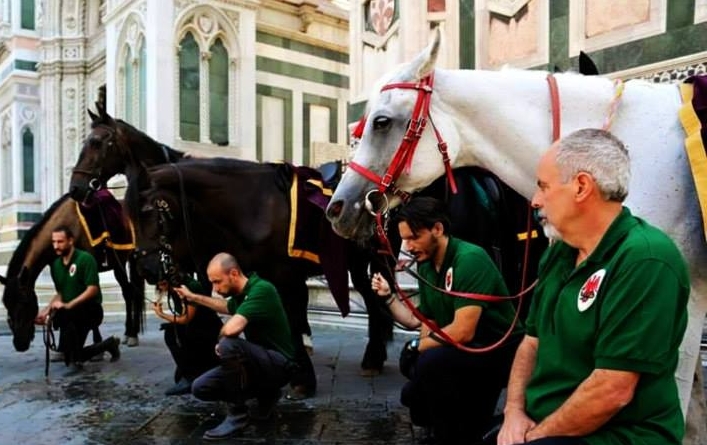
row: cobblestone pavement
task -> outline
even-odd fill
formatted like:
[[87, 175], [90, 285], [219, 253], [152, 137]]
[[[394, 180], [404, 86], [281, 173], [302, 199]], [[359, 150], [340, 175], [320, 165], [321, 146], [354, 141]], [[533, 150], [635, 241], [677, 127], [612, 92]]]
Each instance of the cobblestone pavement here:
[[[48, 380], [44, 376], [44, 351], [40, 330], [30, 350], [24, 353], [14, 352], [9, 335], [0, 335], [0, 444], [182, 444], [201, 443], [204, 431], [219, 424], [224, 408], [218, 404], [201, 402], [190, 396], [165, 397], [163, 393], [172, 383], [174, 366], [155, 320], [150, 320], [137, 348], [121, 347], [122, 356], [118, 362], [88, 362], [80, 372], [60, 363], [52, 363]], [[365, 332], [357, 329], [314, 326], [314, 361], [318, 382], [317, 397], [297, 402], [281, 400], [274, 417], [266, 421], [253, 423], [239, 436], [223, 443], [264, 444], [408, 444], [416, 442], [417, 429], [412, 427], [406, 409], [400, 405], [398, 398], [403, 379], [397, 371], [396, 360], [390, 360], [382, 375], [370, 379], [359, 375], [359, 365], [365, 345]], [[110, 322], [101, 326], [104, 337], [122, 332], [120, 323]], [[405, 339], [404, 335], [396, 334], [396, 341], [389, 345], [389, 356], [396, 357]]]

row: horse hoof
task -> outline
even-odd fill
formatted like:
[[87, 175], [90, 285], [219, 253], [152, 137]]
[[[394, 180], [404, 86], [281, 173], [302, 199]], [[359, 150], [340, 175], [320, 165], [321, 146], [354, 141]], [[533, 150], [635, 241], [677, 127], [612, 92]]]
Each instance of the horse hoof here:
[[129, 347], [134, 347], [139, 345], [139, 341], [137, 337], [126, 337], [125, 341], [123, 343], [127, 345]]
[[378, 368], [370, 368], [368, 369], [365, 368], [361, 369], [360, 374], [363, 377], [374, 377], [379, 376], [382, 372], [382, 370]]

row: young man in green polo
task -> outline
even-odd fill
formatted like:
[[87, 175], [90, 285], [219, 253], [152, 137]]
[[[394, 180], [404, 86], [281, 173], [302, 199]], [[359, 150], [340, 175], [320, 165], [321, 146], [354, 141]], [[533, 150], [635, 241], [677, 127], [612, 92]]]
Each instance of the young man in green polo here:
[[57, 293], [50, 301], [46, 308], [39, 312], [35, 321], [40, 324], [46, 323], [47, 317], [52, 312], [53, 326], [60, 330], [58, 351], [63, 354], [66, 365], [73, 364], [79, 365], [97, 355], [107, 351], [111, 354], [111, 362], [120, 358], [119, 339], [113, 336], [97, 344], [83, 347], [89, 331], [100, 325], [103, 319], [102, 296], [100, 289], [97, 264], [94, 257], [89, 253], [74, 247], [74, 237], [72, 232], [67, 226], [59, 226], [52, 231], [52, 245], [58, 257], [51, 265], [50, 271]]
[[[294, 352], [288, 320], [279, 295], [273, 285], [255, 274], [245, 275], [232, 255], [227, 253], [219, 253], [211, 261], [207, 269], [207, 274], [215, 292], [228, 299], [213, 298], [205, 295], [197, 295], [184, 286], [174, 289], [188, 301], [208, 307], [220, 313], [232, 315], [222, 328], [216, 351], [222, 363], [199, 377], [192, 383], [192, 394], [201, 400], [214, 401], [225, 401], [227, 405], [227, 415], [220, 425], [206, 432], [203, 437], [207, 440], [221, 440], [229, 437], [246, 427], [250, 416], [268, 418], [281, 395], [281, 387], [288, 383], [295, 366], [293, 360]], [[248, 413], [245, 402], [253, 398], [258, 400], [257, 412]]]

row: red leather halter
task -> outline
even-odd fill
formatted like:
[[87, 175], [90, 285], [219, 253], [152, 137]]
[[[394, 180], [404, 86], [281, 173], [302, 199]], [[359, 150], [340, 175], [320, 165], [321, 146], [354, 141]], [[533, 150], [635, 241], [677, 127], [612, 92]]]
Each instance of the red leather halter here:
[[[389, 192], [400, 197], [404, 201], [409, 201], [410, 194], [400, 189], [395, 185], [403, 171], [409, 172], [413, 156], [416, 148], [429, 120], [435, 133], [449, 183], [452, 192], [457, 194], [457, 187], [453, 175], [447, 148], [447, 144], [433, 122], [430, 112], [431, 95], [433, 91], [434, 72], [428, 76], [421, 79], [417, 82], [406, 82], [392, 83], [384, 86], [380, 92], [395, 89], [411, 89], [419, 91], [407, 130], [384, 175], [380, 176], [369, 169], [355, 162], [349, 162], [349, 167], [376, 185], [379, 192], [384, 193]], [[361, 138], [367, 117], [363, 116], [353, 133], [354, 137]]]
[[[410, 298], [401, 288], [397, 282], [393, 283], [399, 299], [423, 325], [427, 326], [442, 342], [449, 344], [461, 350], [472, 353], [481, 353], [490, 351], [502, 346], [512, 333], [519, 317], [522, 298], [532, 290], [537, 283], [537, 279], [525, 289], [526, 274], [529, 256], [532, 210], [529, 206], [527, 222], [528, 237], [527, 235], [524, 257], [521, 290], [518, 294], [511, 296], [498, 296], [467, 292], [449, 291], [438, 288], [407, 268], [407, 271], [427, 285], [438, 291], [452, 296], [490, 302], [498, 302], [516, 299], [520, 299], [513, 321], [500, 340], [490, 345], [479, 348], [469, 347], [459, 343], [442, 330], [434, 321], [430, 320], [415, 307]], [[548, 84], [551, 102], [552, 132], [553, 141], [559, 140], [561, 132], [561, 120], [559, 91], [556, 80], [552, 74], [548, 74], [546, 78]], [[375, 213], [377, 235], [382, 247], [381, 251], [392, 255], [393, 250], [385, 232], [382, 212]], [[391, 187], [382, 187], [382, 181], [378, 176], [357, 164], [353, 169], [379, 185], [379, 191], [383, 192]], [[360, 138], [365, 122], [364, 115], [354, 132], [354, 136]], [[400, 157], [405, 160], [399, 153], [403, 150], [404, 140], [396, 153], [394, 160]], [[444, 167], [448, 166], [448, 157], [445, 156], [446, 144], [442, 157], [447, 159]], [[383, 88], [383, 90], [393, 88], [399, 84], [392, 84]], [[401, 84], [408, 88], [413, 88], [413, 84]], [[429, 114], [429, 100], [428, 98], [426, 114]], [[413, 113], [413, 119], [419, 118], [419, 114]], [[394, 171], [392, 163], [387, 172]], [[443, 144], [438, 133], [435, 129], [439, 142]], [[431, 93], [431, 78], [428, 85]], [[421, 92], [418, 96], [418, 105], [420, 101]], [[447, 171], [451, 179], [451, 170]], [[416, 103], [416, 112], [419, 112], [418, 107]], [[413, 152], [416, 145], [416, 140], [412, 150]], [[394, 176], [392, 183], [398, 177]], [[412, 120], [408, 132], [412, 126]]]

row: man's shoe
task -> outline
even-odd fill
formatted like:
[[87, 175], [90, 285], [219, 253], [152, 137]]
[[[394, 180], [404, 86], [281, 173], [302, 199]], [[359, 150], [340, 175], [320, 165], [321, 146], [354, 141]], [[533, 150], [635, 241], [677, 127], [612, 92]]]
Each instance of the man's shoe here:
[[64, 362], [65, 358], [64, 353], [60, 351], [50, 351], [50, 362]]
[[248, 425], [248, 414], [244, 412], [233, 414], [229, 413], [220, 425], [214, 428], [206, 431], [202, 438], [205, 440], [220, 440], [228, 438], [238, 432], [243, 430]]
[[257, 405], [253, 407], [250, 413], [250, 417], [256, 420], [266, 420], [271, 417], [277, 405], [279, 400], [282, 396], [282, 392], [279, 388], [277, 392], [273, 392], [271, 395], [257, 398]]
[[178, 382], [166, 391], [165, 394], [167, 396], [182, 395], [191, 393], [191, 383], [185, 378], [181, 378]]
[[112, 335], [108, 340], [108, 344], [107, 349], [111, 356], [110, 361], [113, 362], [117, 361], [120, 357], [120, 339]]
[[286, 399], [292, 401], [297, 401], [309, 398], [314, 396], [314, 390], [308, 389], [303, 385], [296, 385], [291, 387], [287, 395], [286, 394]]

